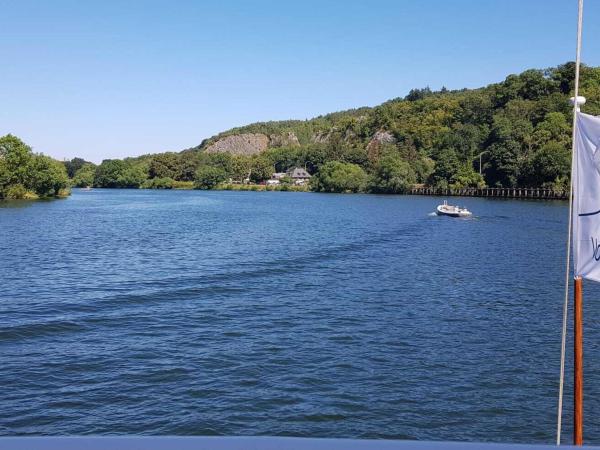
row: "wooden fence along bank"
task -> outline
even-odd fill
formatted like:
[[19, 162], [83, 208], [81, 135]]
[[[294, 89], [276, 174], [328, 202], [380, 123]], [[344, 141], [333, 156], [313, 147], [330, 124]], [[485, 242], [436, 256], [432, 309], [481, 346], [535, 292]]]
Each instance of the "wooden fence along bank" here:
[[537, 188], [470, 188], [458, 189], [444, 188], [422, 187], [415, 187], [411, 189], [410, 194], [417, 195], [448, 196], [495, 197], [493, 198], [530, 199], [550, 199], [563, 200], [568, 199], [569, 195], [568, 191]]

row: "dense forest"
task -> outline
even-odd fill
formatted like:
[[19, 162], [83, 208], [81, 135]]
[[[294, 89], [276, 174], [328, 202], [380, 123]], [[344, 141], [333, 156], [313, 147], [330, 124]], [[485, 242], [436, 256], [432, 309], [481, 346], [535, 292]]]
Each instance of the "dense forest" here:
[[[574, 63], [566, 64], [543, 70], [529, 70], [517, 75], [510, 75], [502, 82], [478, 89], [448, 90], [413, 89], [403, 98], [396, 98], [375, 107], [367, 107], [324, 115], [313, 119], [266, 122], [235, 128], [205, 140], [199, 146], [178, 152], [170, 152], [116, 160], [106, 160], [97, 166], [78, 158], [63, 162], [72, 185], [117, 188], [229, 188], [233, 185], [255, 187], [269, 179], [274, 172], [284, 172], [295, 167], [305, 168], [312, 176], [309, 188], [315, 191], [343, 192], [402, 193], [416, 184], [440, 187], [538, 187], [564, 189], [569, 183], [572, 108], [567, 100], [573, 91]], [[63, 190], [62, 181], [49, 189], [39, 187], [32, 177], [5, 177], [12, 171], [7, 151], [0, 147], [0, 190], [13, 186], [42, 195]], [[583, 112], [600, 115], [600, 68], [583, 66], [581, 73], [581, 94], [588, 98]], [[252, 139], [266, 143], [264, 147], [245, 152], [227, 148], [227, 143], [233, 138], [243, 143]], [[38, 163], [26, 165], [32, 170], [43, 161], [50, 166], [50, 159], [28, 151], [27, 156]], [[283, 177], [280, 189], [289, 188], [291, 180]], [[10, 143], [15, 137], [4, 137]], [[19, 167], [18, 173], [28, 172]]]

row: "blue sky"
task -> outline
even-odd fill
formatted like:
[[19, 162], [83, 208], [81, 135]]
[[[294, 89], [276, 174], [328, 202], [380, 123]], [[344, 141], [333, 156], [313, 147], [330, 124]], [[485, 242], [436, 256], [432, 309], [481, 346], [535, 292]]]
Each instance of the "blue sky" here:
[[[1, 21], [0, 32], [0, 134], [15, 133], [38, 151], [61, 159], [80, 156], [93, 161], [170, 150], [179, 150], [199, 144], [205, 138], [229, 128], [263, 120], [300, 119], [354, 107], [376, 105], [388, 99], [404, 95], [413, 87], [449, 88], [476, 87], [504, 79], [506, 75], [527, 69], [549, 67], [574, 59], [577, 0], [506, 0], [286, 1], [60, 1], [0, 0]], [[600, 3], [587, 0], [585, 10], [583, 61], [600, 66]]]

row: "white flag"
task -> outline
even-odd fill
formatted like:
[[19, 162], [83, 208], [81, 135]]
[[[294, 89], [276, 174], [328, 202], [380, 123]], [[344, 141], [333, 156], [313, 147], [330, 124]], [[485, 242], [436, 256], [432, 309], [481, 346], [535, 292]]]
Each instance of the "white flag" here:
[[575, 275], [600, 282], [600, 118], [578, 112], [576, 122], [576, 160], [573, 183], [574, 194], [573, 205], [573, 243]]

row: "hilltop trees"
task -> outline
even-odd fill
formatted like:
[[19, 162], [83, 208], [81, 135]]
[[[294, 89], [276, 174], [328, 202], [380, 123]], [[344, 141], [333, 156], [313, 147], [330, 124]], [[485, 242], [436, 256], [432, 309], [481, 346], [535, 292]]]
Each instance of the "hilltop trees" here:
[[[198, 147], [178, 154], [172, 153], [144, 156], [130, 162], [147, 168], [146, 177], [150, 179], [167, 177], [179, 181], [196, 179], [198, 172], [204, 176], [212, 171], [198, 170], [204, 167], [218, 167], [223, 181], [261, 183], [273, 172], [283, 172], [295, 167], [302, 167], [317, 177], [312, 185], [314, 190], [357, 190], [355, 182], [349, 189], [339, 180], [342, 175], [363, 179], [358, 173], [364, 173], [367, 179], [358, 190], [395, 193], [405, 191], [413, 184], [420, 183], [438, 187], [561, 187], [568, 178], [568, 156], [571, 143], [570, 107], [568, 101], [573, 85], [573, 63], [544, 70], [530, 70], [507, 76], [504, 81], [479, 89], [448, 90], [414, 89], [404, 98], [396, 98], [373, 108], [362, 108], [329, 114], [304, 121], [288, 121], [257, 123], [233, 129], [206, 140]], [[204, 150], [218, 139], [242, 133], [261, 133], [269, 137], [272, 147], [257, 155], [205, 154]], [[600, 115], [600, 69], [583, 66], [581, 72], [581, 93], [587, 97], [586, 112]], [[293, 135], [296, 141], [276, 138]]]
[[[480, 89], [452, 91], [445, 89], [435, 92], [429, 88], [414, 89], [404, 98], [396, 98], [373, 108], [363, 108], [330, 114], [306, 121], [290, 121], [258, 123], [228, 131], [207, 141], [199, 150], [220, 137], [244, 133], [263, 133], [267, 135], [295, 134], [300, 142], [298, 146], [272, 148], [261, 154], [270, 160], [274, 170], [281, 171], [293, 166], [306, 167], [311, 174], [316, 174], [331, 161], [355, 164], [370, 176], [369, 189], [377, 192], [388, 189], [383, 181], [385, 170], [377, 165], [388, 152], [408, 164], [416, 176], [407, 176], [402, 178], [441, 187], [489, 186], [496, 187], [525, 187], [558, 186], [567, 175], [561, 162], [570, 145], [570, 107], [568, 101], [573, 82], [573, 63], [567, 64], [544, 70], [528, 70], [520, 74], [510, 75], [503, 81]], [[581, 91], [587, 97], [586, 112], [600, 115], [600, 68], [582, 66]], [[535, 168], [543, 160], [547, 162], [549, 155], [558, 159], [552, 170], [544, 171]], [[479, 175], [479, 155], [482, 155], [482, 176]], [[385, 136], [385, 142], [378, 142], [375, 136]], [[558, 145], [565, 151], [557, 153]]]
[[[315, 177], [311, 185], [314, 190], [395, 193], [405, 192], [416, 183], [439, 187], [562, 187], [568, 181], [571, 139], [571, 110], [568, 100], [573, 87], [573, 62], [545, 70], [530, 70], [507, 76], [504, 81], [478, 89], [447, 90], [414, 89], [404, 98], [396, 98], [373, 108], [361, 108], [328, 114], [311, 119], [265, 122], [232, 129], [204, 141], [200, 146], [177, 153], [170, 152], [104, 162], [96, 168], [78, 157], [64, 164], [77, 187], [92, 184], [101, 187], [142, 187], [161, 188], [190, 186], [213, 188], [225, 183], [263, 183], [274, 172], [284, 172], [295, 167], [302, 167]], [[207, 153], [208, 147], [219, 139], [247, 133], [261, 133], [270, 146], [260, 154]], [[588, 99], [583, 111], [600, 116], [600, 68], [581, 66], [581, 93]], [[13, 163], [23, 156], [14, 151], [2, 165], [12, 164], [11, 177], [23, 180], [27, 177], [27, 165]]]

